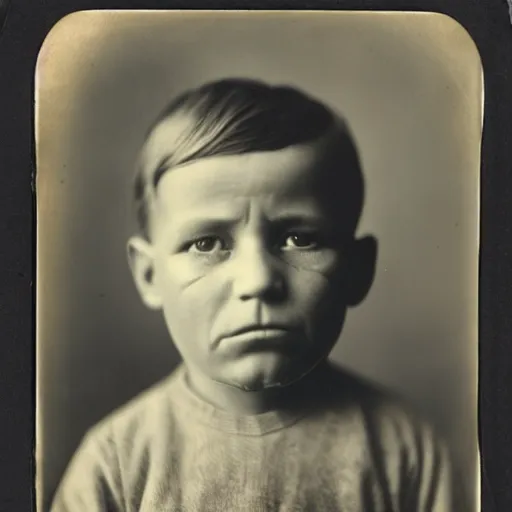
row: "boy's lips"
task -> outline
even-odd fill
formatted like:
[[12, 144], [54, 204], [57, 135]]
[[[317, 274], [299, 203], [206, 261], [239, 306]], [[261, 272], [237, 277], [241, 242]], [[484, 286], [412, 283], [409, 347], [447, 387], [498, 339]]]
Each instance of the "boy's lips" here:
[[265, 345], [273, 342], [277, 343], [280, 341], [289, 340], [294, 330], [288, 326], [277, 324], [267, 324], [263, 325], [259, 325], [251, 325], [242, 327], [224, 334], [218, 337], [215, 343], [215, 346], [225, 343], [239, 343], [266, 342]]

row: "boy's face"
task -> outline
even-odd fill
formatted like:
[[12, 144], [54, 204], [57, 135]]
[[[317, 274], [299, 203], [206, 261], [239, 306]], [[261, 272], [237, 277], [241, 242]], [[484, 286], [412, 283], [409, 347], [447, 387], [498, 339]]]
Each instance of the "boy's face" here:
[[[295, 146], [276, 151], [214, 157], [196, 161], [168, 171], [161, 179], [151, 206], [151, 243], [135, 237], [130, 243], [132, 269], [141, 295], [148, 306], [162, 309], [171, 336], [189, 369], [219, 382], [249, 390], [258, 390], [291, 383], [304, 375], [328, 355], [342, 328], [348, 299], [346, 285], [354, 243], [339, 236], [343, 222], [333, 189], [332, 165], [340, 165], [340, 157], [318, 144]], [[156, 162], [165, 154], [164, 143], [151, 146], [148, 158]]]

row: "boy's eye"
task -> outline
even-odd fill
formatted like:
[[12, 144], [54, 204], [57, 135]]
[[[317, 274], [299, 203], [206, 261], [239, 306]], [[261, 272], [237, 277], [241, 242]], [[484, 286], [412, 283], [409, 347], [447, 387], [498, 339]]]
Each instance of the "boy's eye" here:
[[286, 250], [300, 249], [303, 250], [314, 249], [319, 246], [319, 241], [317, 236], [313, 233], [301, 233], [297, 232], [295, 233], [291, 233], [286, 237], [285, 242], [283, 248]]
[[206, 236], [196, 240], [190, 245], [189, 250], [191, 252], [205, 253], [209, 253], [219, 251], [225, 249], [225, 243], [219, 238], [215, 236]]

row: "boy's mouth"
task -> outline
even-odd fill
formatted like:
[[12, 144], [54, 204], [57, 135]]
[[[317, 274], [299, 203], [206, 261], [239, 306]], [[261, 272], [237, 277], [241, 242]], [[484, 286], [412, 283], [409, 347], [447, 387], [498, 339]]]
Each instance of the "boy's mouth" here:
[[276, 324], [269, 324], [263, 325], [253, 325], [245, 326], [220, 336], [216, 341], [216, 346], [226, 343], [230, 345], [245, 345], [249, 348], [254, 345], [254, 348], [264, 349], [267, 348], [276, 348], [284, 343], [288, 344], [291, 340], [292, 336], [292, 329], [287, 326]]

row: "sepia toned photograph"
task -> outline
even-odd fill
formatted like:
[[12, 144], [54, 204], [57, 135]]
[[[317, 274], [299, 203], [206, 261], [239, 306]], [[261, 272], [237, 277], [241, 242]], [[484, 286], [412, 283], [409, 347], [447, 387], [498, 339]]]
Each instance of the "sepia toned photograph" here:
[[104, 11], [75, 12], [54, 25], [40, 49], [35, 74], [35, 110], [37, 233], [36, 349], [37, 353], [36, 510], [47, 512], [257, 512], [328, 511], [351, 512], [478, 512], [480, 471], [478, 441], [478, 290], [480, 161], [484, 84], [480, 56], [468, 32], [451, 17], [434, 13], [397, 12], [257, 11]]

